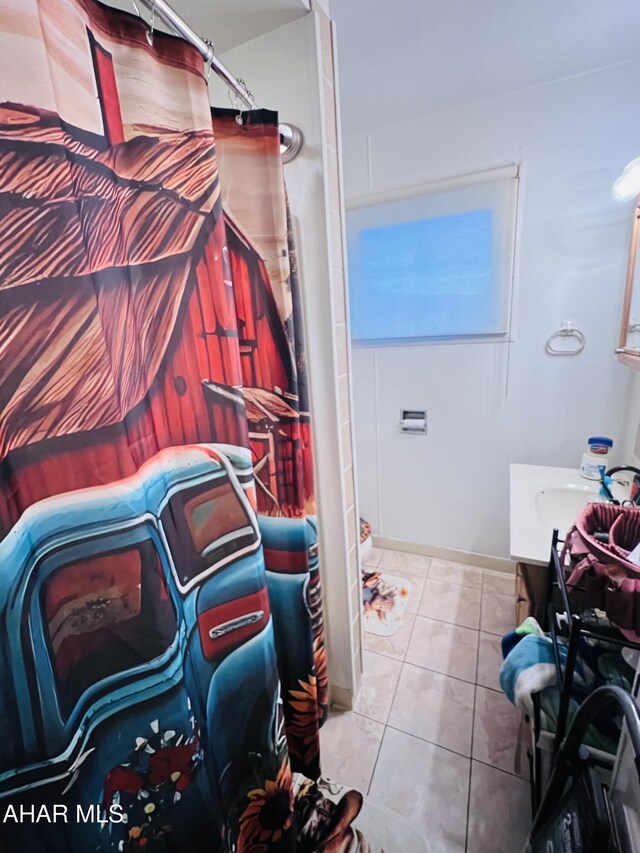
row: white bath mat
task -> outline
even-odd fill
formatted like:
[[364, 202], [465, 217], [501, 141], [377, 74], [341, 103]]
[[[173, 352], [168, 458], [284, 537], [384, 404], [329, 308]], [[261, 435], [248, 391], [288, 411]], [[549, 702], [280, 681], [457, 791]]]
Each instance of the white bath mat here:
[[412, 585], [409, 581], [374, 570], [363, 573], [363, 631], [383, 636], [390, 636], [398, 630], [402, 621], [412, 589]]

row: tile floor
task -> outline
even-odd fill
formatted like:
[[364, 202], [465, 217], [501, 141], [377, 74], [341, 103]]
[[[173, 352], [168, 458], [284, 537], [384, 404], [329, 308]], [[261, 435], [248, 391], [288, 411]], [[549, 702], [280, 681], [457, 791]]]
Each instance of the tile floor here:
[[521, 776], [516, 769], [516, 748], [520, 716], [499, 690], [500, 637], [514, 626], [514, 580], [512, 576], [410, 554], [375, 549], [368, 564], [409, 579], [414, 587], [402, 627], [391, 638], [364, 634], [364, 677], [356, 705], [352, 712], [331, 712], [322, 733], [323, 774], [367, 793], [370, 799], [407, 817], [424, 836], [428, 853], [521, 853], [530, 819], [526, 755]]

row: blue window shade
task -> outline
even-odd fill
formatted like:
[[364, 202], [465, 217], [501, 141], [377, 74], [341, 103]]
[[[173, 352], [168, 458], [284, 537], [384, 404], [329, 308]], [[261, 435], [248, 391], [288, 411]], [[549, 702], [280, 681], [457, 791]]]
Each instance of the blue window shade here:
[[348, 241], [351, 332], [353, 341], [390, 341], [504, 334], [506, 330], [506, 308], [510, 291], [510, 266], [513, 220], [508, 214], [512, 192], [499, 181], [492, 184], [456, 189], [446, 192], [349, 210], [347, 223]]

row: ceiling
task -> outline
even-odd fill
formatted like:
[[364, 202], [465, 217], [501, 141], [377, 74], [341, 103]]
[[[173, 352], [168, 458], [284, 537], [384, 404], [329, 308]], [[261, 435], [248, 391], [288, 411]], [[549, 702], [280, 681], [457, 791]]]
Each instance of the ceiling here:
[[427, 114], [640, 57], [640, 3], [633, 0], [443, 0], [332, 0], [331, 13], [337, 22], [343, 131], [347, 135], [416, 116]]
[[[222, 53], [261, 34], [277, 28], [305, 14], [309, 8], [309, 0], [168, 0], [174, 8], [198, 34], [210, 38], [213, 43], [217, 53]], [[134, 12], [132, 0], [105, 0], [110, 6]], [[138, 4], [145, 18], [149, 21], [150, 14], [140, 1]]]

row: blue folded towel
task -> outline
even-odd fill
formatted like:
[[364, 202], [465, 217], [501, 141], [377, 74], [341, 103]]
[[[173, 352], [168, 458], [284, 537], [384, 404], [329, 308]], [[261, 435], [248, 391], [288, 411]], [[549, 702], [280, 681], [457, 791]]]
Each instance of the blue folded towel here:
[[500, 685], [510, 701], [524, 713], [533, 716], [533, 694], [542, 691], [556, 683], [556, 673], [552, 643], [549, 638], [527, 633], [512, 649], [504, 660], [500, 670]]

